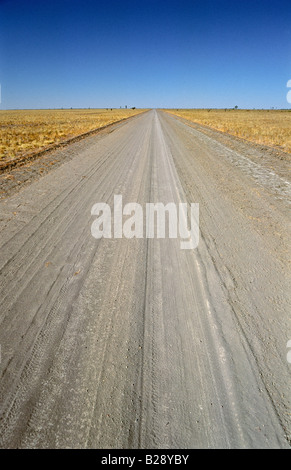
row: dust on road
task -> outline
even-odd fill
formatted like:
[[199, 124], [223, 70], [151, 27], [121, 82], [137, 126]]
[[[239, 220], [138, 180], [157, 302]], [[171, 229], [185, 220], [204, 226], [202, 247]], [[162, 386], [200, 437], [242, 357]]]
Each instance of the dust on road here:
[[[59, 163], [43, 176], [27, 177], [25, 185], [7, 189], [1, 204], [1, 265], [0, 388], [1, 412], [0, 428], [1, 448], [288, 448], [290, 437], [290, 366], [286, 359], [286, 343], [291, 336], [288, 306], [290, 289], [288, 205], [290, 182], [282, 171], [276, 173], [276, 159], [272, 169], [254, 153], [254, 148], [246, 143], [244, 149], [219, 141], [214, 132], [208, 135], [163, 112], [151, 111], [117, 127], [113, 132], [88, 138], [52, 155]], [[181, 250], [179, 239], [94, 239], [91, 234], [91, 208], [98, 201], [112, 205], [114, 194], [122, 194], [124, 203], [169, 202], [200, 203], [200, 243], [196, 250]]]

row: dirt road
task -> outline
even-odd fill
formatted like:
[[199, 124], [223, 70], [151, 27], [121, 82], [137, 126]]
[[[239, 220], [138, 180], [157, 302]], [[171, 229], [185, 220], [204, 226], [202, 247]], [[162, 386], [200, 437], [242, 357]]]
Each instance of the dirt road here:
[[[286, 162], [246, 143], [238, 143], [234, 138], [222, 143], [219, 133], [188, 125], [164, 112], [153, 110], [118, 126], [108, 134], [91, 137], [56, 152], [55, 156], [62, 164], [1, 200], [1, 246], [0, 389], [1, 411], [0, 430], [1, 448], [288, 448], [290, 440], [290, 372], [286, 344], [291, 337], [289, 310], [290, 294], [288, 197], [291, 187], [286, 175]], [[169, 202], [200, 203], [200, 237], [198, 249], [180, 250], [180, 239], [94, 239], [91, 234], [91, 207], [98, 202], [113, 204], [114, 194], [123, 196], [124, 203]]]

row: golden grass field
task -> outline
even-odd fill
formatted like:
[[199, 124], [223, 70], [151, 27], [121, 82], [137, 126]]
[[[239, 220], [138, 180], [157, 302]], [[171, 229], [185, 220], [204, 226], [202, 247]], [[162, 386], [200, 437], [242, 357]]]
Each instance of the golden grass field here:
[[0, 161], [10, 161], [27, 153], [36, 152], [49, 146], [101, 127], [142, 112], [145, 110], [137, 109], [67, 109], [63, 110], [0, 110]]
[[291, 153], [291, 111], [285, 110], [265, 110], [213, 109], [209, 110], [205, 109], [172, 109], [167, 111], [173, 114], [184, 118], [190, 121], [196, 122], [233, 135], [256, 143], [281, 149], [286, 152]]

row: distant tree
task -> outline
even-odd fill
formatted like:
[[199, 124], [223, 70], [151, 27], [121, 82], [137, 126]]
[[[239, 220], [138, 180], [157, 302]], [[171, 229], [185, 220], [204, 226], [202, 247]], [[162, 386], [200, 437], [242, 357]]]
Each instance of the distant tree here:
[[238, 105], [236, 105], [235, 104], [234, 109], [238, 109]]

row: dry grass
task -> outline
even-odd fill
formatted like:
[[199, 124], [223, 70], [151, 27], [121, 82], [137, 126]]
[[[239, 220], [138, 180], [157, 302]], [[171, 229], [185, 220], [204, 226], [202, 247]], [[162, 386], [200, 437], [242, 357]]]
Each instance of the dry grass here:
[[125, 118], [139, 113], [143, 111], [139, 109], [115, 109], [111, 110], [99, 109], [71, 109], [67, 110], [0, 110], [0, 161], [9, 161], [29, 152], [36, 152], [53, 144], [75, 137], [79, 135]]
[[291, 111], [285, 110], [234, 110], [230, 109], [226, 110], [206, 109], [178, 109], [166, 110], [171, 113], [191, 121], [206, 125], [216, 129], [254, 142], [260, 144], [278, 148], [286, 152], [291, 153]]

